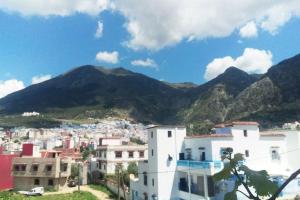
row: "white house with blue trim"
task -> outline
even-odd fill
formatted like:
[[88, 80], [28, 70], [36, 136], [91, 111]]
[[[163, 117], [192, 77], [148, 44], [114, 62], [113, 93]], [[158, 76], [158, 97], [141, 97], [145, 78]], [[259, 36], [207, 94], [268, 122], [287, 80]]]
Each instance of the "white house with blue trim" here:
[[[156, 126], [148, 129], [148, 161], [139, 163], [139, 176], [131, 179], [130, 184], [131, 195], [133, 200], [141, 200], [156, 199], [167, 200], [172, 199], [180, 200], [213, 199], [220, 200], [224, 198], [224, 194], [232, 190], [234, 179], [220, 183], [214, 183], [212, 176], [223, 168], [223, 163], [221, 159], [223, 152], [226, 148], [232, 148], [234, 153], [241, 153], [245, 155], [245, 164], [252, 169], [257, 170], [267, 170], [279, 184], [293, 172], [300, 167], [300, 159], [297, 159], [296, 155], [300, 155], [300, 133], [295, 131], [291, 132], [259, 132], [259, 123], [253, 122], [231, 122], [233, 123], [223, 124], [216, 126], [213, 133], [208, 135], [190, 136], [186, 136], [186, 131], [185, 127], [179, 126]], [[282, 195], [288, 195], [295, 196], [298, 192], [300, 195], [300, 179], [296, 179], [285, 189]], [[245, 198], [241, 195], [239, 199]]]

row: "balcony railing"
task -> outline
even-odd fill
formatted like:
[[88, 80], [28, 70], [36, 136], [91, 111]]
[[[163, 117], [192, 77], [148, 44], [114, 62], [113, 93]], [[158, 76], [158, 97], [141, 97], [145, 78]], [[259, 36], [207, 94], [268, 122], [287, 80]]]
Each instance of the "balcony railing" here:
[[178, 160], [177, 162], [177, 166], [184, 167], [200, 169], [212, 169], [210, 168], [221, 169], [222, 167], [222, 161], [202, 161], [186, 160]]

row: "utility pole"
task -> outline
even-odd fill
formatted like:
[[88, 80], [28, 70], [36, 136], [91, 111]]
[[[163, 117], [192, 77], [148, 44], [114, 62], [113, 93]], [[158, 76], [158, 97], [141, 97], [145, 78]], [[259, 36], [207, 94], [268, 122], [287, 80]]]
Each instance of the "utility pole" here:
[[117, 169], [117, 173], [118, 183], [118, 200], [120, 200], [120, 169], [119, 165], [116, 165]]
[[78, 165], [78, 192], [80, 192], [80, 183], [81, 179], [80, 176], [80, 164], [79, 161], [77, 167]]

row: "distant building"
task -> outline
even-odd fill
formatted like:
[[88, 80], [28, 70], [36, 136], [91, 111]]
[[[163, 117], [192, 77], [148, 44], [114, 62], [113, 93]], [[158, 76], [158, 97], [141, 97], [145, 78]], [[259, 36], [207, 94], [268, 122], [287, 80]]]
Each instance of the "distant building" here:
[[115, 174], [117, 167], [115, 166], [120, 165], [124, 168], [122, 169], [127, 169], [127, 167], [131, 162], [135, 162], [147, 160], [148, 156], [148, 149], [147, 145], [139, 145], [127, 144], [123, 145], [122, 142], [121, 138], [113, 137], [110, 137], [106, 138], [100, 138], [100, 144], [97, 149], [96, 151], [97, 165], [98, 171], [104, 174]]
[[21, 115], [24, 117], [27, 117], [38, 116], [41, 114], [37, 112], [25, 112]]
[[282, 128], [285, 129], [296, 130], [300, 130], [300, 123], [297, 121], [296, 121], [292, 123], [285, 123]]

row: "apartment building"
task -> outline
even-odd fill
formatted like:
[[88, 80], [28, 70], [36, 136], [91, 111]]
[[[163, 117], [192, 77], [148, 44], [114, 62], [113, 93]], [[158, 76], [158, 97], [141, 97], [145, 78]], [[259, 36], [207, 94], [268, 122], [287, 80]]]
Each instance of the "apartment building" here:
[[13, 165], [14, 187], [15, 190], [29, 190], [35, 187], [43, 187], [46, 189], [53, 189], [58, 190], [62, 188], [67, 187], [67, 180], [71, 173], [71, 158], [67, 159], [62, 159], [58, 157], [52, 158], [47, 158], [25, 157], [19, 157], [13, 159]]
[[[230, 179], [222, 182], [214, 183], [212, 176], [223, 169], [223, 164], [221, 158], [226, 148], [232, 148], [234, 153], [242, 153], [245, 157], [245, 164], [252, 169], [257, 170], [265, 170], [277, 180], [282, 181], [294, 171], [300, 167], [300, 160], [294, 157], [300, 153], [299, 136], [300, 132], [260, 132], [256, 122], [233, 122], [226, 124], [222, 124], [215, 127], [214, 134], [194, 136], [186, 136], [186, 131], [185, 127], [179, 126], [156, 126], [148, 129], [148, 143], [149, 147], [148, 160], [139, 163], [139, 176], [131, 179], [130, 185], [132, 199], [174, 199], [179, 200], [187, 199], [192, 200], [207, 199], [222, 200], [227, 192], [232, 191], [234, 184], [234, 179]], [[282, 194], [284, 196], [300, 194], [300, 179], [295, 179]], [[241, 195], [237, 199], [242, 199], [245, 197]]]
[[31, 144], [23, 144], [23, 150], [20, 157], [13, 158], [12, 165], [12, 171], [14, 190], [30, 190], [35, 187], [43, 187], [47, 190], [48, 189], [53, 189], [58, 190], [67, 187], [67, 182], [68, 178], [71, 174], [71, 165], [76, 162], [70, 157], [61, 157], [62, 152], [53, 150], [49, 151], [44, 150], [40, 151], [39, 146]]
[[148, 149], [147, 145], [124, 144], [122, 142], [121, 138], [117, 137], [111, 137], [107, 138], [100, 138], [100, 144], [96, 150], [97, 166], [98, 171], [103, 174], [115, 174], [117, 168], [116, 166], [120, 165], [124, 168], [122, 169], [127, 169], [129, 163], [147, 160], [148, 156]]

